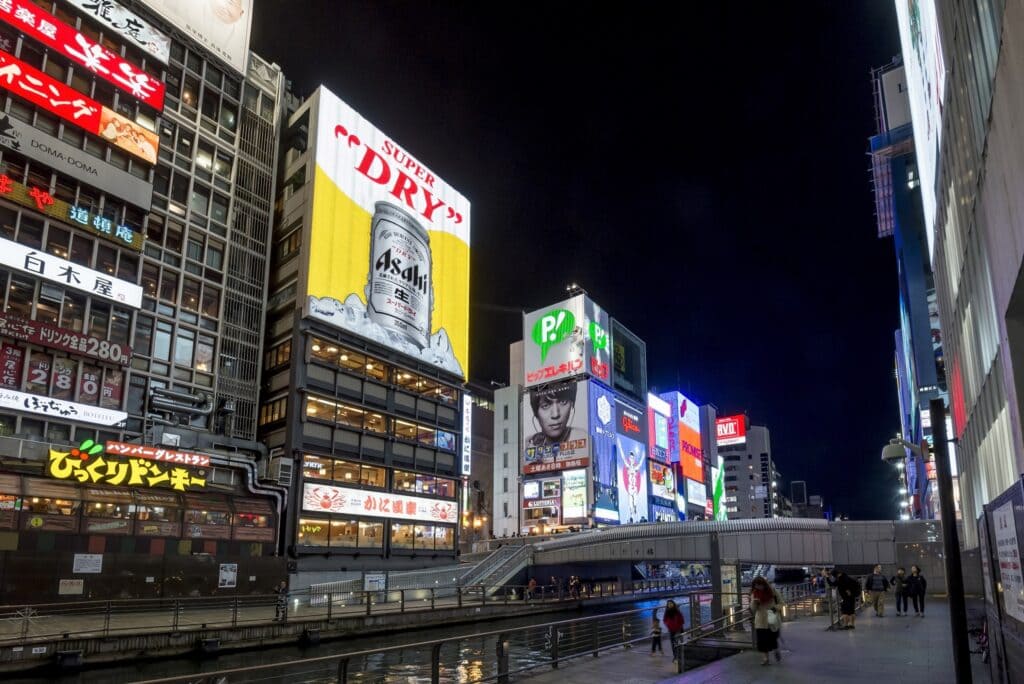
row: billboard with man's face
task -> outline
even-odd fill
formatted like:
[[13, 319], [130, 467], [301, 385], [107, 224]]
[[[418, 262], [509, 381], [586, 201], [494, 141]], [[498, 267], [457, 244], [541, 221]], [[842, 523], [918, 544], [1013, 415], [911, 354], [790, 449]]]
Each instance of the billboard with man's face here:
[[315, 98], [315, 173], [313, 181], [310, 237], [304, 253], [308, 261], [305, 286], [305, 314], [460, 377], [466, 377], [468, 366], [468, 338], [470, 231], [470, 203], [422, 163], [327, 89], [320, 87]]
[[571, 381], [538, 389], [529, 390], [523, 395], [522, 410], [524, 474], [583, 468], [589, 464], [590, 450], [590, 439], [587, 422], [588, 414], [587, 381]]
[[584, 295], [578, 295], [551, 306], [524, 315], [524, 386], [529, 387], [586, 375], [610, 385], [610, 353], [611, 349], [608, 316], [597, 304]]

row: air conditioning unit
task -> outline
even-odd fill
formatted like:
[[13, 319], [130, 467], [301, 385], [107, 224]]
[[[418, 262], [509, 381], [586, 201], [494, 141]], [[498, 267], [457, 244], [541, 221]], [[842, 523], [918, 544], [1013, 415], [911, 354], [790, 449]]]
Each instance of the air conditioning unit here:
[[161, 436], [161, 444], [166, 446], [179, 447], [181, 439], [181, 435], [179, 434], [164, 432]]
[[293, 463], [291, 459], [283, 458], [274, 458], [270, 463], [268, 479], [275, 481], [280, 485], [286, 487], [290, 487], [292, 480]]

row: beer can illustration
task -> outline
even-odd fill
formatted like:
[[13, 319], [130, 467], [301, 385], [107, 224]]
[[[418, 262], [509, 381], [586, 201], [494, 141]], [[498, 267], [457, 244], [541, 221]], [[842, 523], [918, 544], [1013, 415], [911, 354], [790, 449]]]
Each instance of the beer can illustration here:
[[400, 207], [388, 202], [377, 201], [371, 223], [370, 263], [365, 291], [368, 317], [381, 327], [398, 333], [423, 350], [429, 345], [433, 304], [432, 263], [429, 235], [416, 218]]

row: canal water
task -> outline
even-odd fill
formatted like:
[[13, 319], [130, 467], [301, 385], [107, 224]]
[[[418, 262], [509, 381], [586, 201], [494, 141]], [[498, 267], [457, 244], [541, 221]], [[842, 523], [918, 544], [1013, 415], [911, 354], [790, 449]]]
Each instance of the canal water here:
[[[590, 616], [639, 609], [647, 609], [626, 619], [612, 618], [598, 622], [597, 637], [602, 645], [619, 642], [624, 631], [631, 638], [648, 637], [651, 626], [651, 609], [665, 606], [666, 598], [577, 610], [422, 629], [410, 630], [384, 635], [328, 641], [314, 647], [280, 646], [225, 654], [212, 658], [181, 657], [171, 660], [139, 660], [126, 653], [126, 661], [115, 667], [88, 668], [73, 674], [21, 677], [7, 680], [16, 684], [95, 684], [120, 684], [183, 675], [196, 675], [196, 681], [204, 681], [203, 674], [219, 670], [267, 664], [279, 665], [271, 670], [231, 676], [217, 684], [255, 681], [288, 684], [324, 684], [337, 681], [337, 659], [324, 664], [312, 663], [308, 659], [447, 638], [454, 638], [441, 649], [441, 682], [473, 682], [495, 674], [496, 637], [476, 637], [472, 635]], [[560, 654], [587, 653], [594, 649], [594, 625], [566, 626], [557, 631], [540, 628], [512, 633], [510, 641], [510, 667], [512, 671], [533, 665], [542, 665], [550, 660], [553, 640], [557, 639]], [[430, 682], [430, 648], [408, 648], [349, 661], [348, 681], [363, 684], [391, 683], [414, 684]], [[689, 598], [681, 597], [676, 599], [690, 627]], [[701, 622], [710, 621], [709, 595], [701, 604]], [[636, 646], [647, 648], [647, 641]]]

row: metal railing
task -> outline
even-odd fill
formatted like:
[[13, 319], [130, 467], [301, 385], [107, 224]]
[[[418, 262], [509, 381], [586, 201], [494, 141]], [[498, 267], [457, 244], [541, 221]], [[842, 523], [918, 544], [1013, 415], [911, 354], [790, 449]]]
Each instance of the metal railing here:
[[583, 583], [578, 594], [570, 596], [565, 588], [552, 585], [539, 586], [528, 596], [528, 587], [523, 585], [475, 585], [460, 587], [428, 588], [375, 591], [318, 592], [312, 591], [293, 592], [286, 596], [272, 595], [92, 601], [26, 605], [0, 606], [0, 644], [7, 646], [44, 640], [195, 631], [256, 626], [274, 623], [318, 623], [339, 619], [485, 605], [521, 606], [588, 601], [605, 597], [630, 596], [685, 590], [685, 584], [663, 580], [644, 580], [624, 587], [617, 581]]
[[[137, 684], [177, 684], [182, 683], [303, 680], [329, 678], [343, 684], [349, 681], [350, 673], [358, 672], [372, 675], [375, 680], [390, 681], [389, 677], [416, 680], [429, 678], [430, 682], [492, 682], [507, 684], [512, 677], [543, 667], [558, 668], [568, 661], [582, 657], [599, 657], [610, 652], [640, 645], [652, 645], [652, 613], [664, 607], [659, 605], [587, 617], [553, 621], [531, 626], [497, 630], [287, 662], [213, 671], [205, 673], [148, 680]], [[750, 641], [744, 635], [752, 618], [744, 593], [717, 594], [723, 605], [732, 607], [725, 616], [712, 620], [704, 609], [716, 595], [709, 591], [696, 591], [675, 597], [681, 609], [699, 618], [667, 644], [675, 656], [677, 671], [684, 672], [686, 645], [732, 631], [740, 634], [744, 640], [736, 642], [738, 648], [745, 648]], [[809, 584], [779, 591], [791, 597], [785, 605], [795, 607], [783, 613], [783, 620], [792, 620], [802, 612], [805, 605], [818, 604], [817, 608], [806, 607], [806, 615], [824, 615], [823, 597], [810, 593]]]

